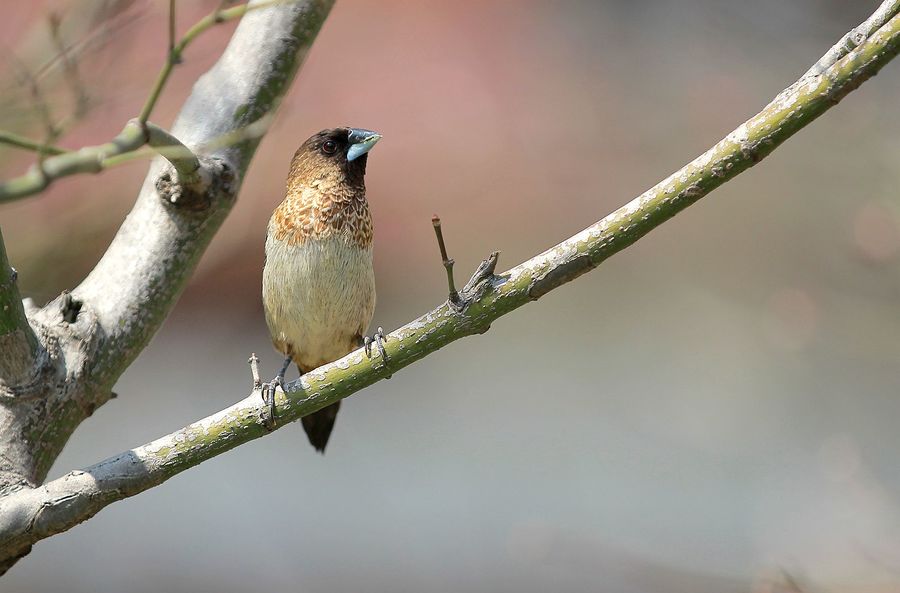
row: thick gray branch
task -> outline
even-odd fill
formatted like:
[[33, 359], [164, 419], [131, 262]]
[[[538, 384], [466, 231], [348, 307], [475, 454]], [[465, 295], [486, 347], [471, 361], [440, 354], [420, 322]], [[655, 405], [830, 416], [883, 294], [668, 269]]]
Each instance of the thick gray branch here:
[[[494, 320], [593, 269], [722, 184], [751, 167], [865, 81], [900, 52], [900, 16], [896, 16], [863, 43], [818, 76], [802, 79], [778, 95], [771, 103], [698, 158], [602, 220], [547, 251], [500, 275], [495, 275], [496, 254], [484, 262], [462, 292], [459, 306], [444, 304], [390, 334], [386, 343], [388, 360], [367, 358], [361, 350], [306, 374], [277, 395], [277, 415], [281, 426], [351, 395], [462, 337], [487, 331]], [[231, 407], [152, 442], [63, 477], [36, 489], [25, 490], [0, 500], [0, 556], [10, 556], [41, 539], [68, 529], [94, 515], [106, 505], [157, 485], [175, 474], [268, 432], [260, 420], [263, 404], [258, 390]]]
[[36, 365], [35, 363], [41, 349], [37, 338], [27, 320], [18, 288], [16, 271], [10, 266], [1, 233], [0, 235], [0, 397], [9, 397], [13, 395], [8, 391], [14, 389], [30, 378]]
[[[263, 7], [245, 14], [220, 60], [198, 81], [172, 128], [172, 135], [199, 155], [200, 168], [189, 184], [182, 183], [172, 165], [162, 158], [154, 159], [134, 207], [101, 260], [80, 286], [27, 316], [45, 353], [33, 367], [36, 380], [14, 398], [0, 398], [0, 496], [16, 491], [29, 492], [44, 480], [48, 470], [76, 426], [110, 398], [110, 388], [150, 340], [174, 305], [194, 267], [233, 204], [245, 172], [259, 142], [259, 135], [237, 134], [273, 110], [283, 96], [333, 4], [333, 0], [301, 0]], [[27, 544], [0, 555], [0, 574], [29, 549]], [[230, 133], [241, 140], [224, 145], [220, 139]], [[189, 173], [193, 164], [180, 160], [182, 172]], [[215, 146], [204, 155], [197, 149], [203, 146]], [[25, 331], [29, 325], [17, 320], [18, 328]]]
[[[198, 202], [185, 209], [173, 206], [171, 199], [160, 199], [159, 186], [171, 184], [171, 170], [163, 159], [154, 160], [135, 206], [100, 262], [72, 295], [96, 316], [104, 338], [90, 366], [94, 379], [108, 388], [128, 367], [162, 323], [183, 288], [196, 263], [232, 205], [243, 176], [259, 140], [254, 137], [206, 155], [206, 166], [212, 168], [219, 184]], [[184, 144], [193, 150], [224, 135], [246, 127], [273, 109], [287, 88], [333, 3], [319, 0], [287, 4], [250, 12], [242, 19], [226, 51], [214, 67], [199, 79], [170, 132]]]

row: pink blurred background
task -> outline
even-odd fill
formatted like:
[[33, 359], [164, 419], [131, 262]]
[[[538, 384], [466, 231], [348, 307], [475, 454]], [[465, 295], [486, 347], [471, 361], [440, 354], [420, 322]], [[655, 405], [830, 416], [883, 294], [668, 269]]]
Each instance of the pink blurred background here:
[[[153, 490], [110, 507], [83, 525], [37, 545], [0, 583], [0, 591], [141, 592], [169, 591], [528, 591], [701, 592], [790, 590], [784, 572], [812, 591], [872, 592], [900, 590], [900, 477], [896, 470], [900, 338], [898, 194], [900, 183], [900, 67], [894, 64], [763, 162], [584, 278], [501, 320], [486, 335], [455, 344], [346, 401], [325, 457], [315, 455], [296, 425], [206, 463]], [[510, 267], [580, 230], [680, 167], [759, 109], [877, 6], [876, 1], [800, 0], [493, 1], [489, 2], [339, 0], [250, 168], [240, 200], [211, 246], [172, 317], [115, 388], [119, 395], [80, 427], [51, 472], [51, 478], [172, 431], [247, 395], [246, 357], [255, 350], [271, 372], [280, 361], [269, 345], [259, 297], [265, 223], [281, 197], [289, 160], [298, 143], [322, 127], [347, 124], [379, 130], [385, 138], [371, 154], [367, 183], [376, 226], [377, 324], [392, 330], [442, 301], [447, 290], [429, 218], [439, 213], [460, 282], [489, 251], [502, 249], [501, 268]], [[56, 52], [48, 36], [47, 14], [60, 14], [64, 39], [77, 42], [115, 23], [99, 45], [78, 55], [79, 71], [92, 109], [58, 141], [66, 148], [104, 142], [138, 111], [164, 58], [167, 1], [68, 1], [9, 5], [0, 24], [4, 56], [0, 126], [40, 138], [34, 100], [16, 72], [35, 71]], [[138, 161], [102, 174], [64, 179], [39, 197], [0, 207], [0, 224], [24, 291], [42, 303], [81, 280], [102, 252], [134, 200], [147, 166]], [[224, 24], [192, 45], [152, 119], [168, 126], [195, 80], [218, 56], [234, 26]], [[58, 68], [39, 81], [56, 117], [73, 112], [73, 93]], [[180, 31], [218, 5], [218, 0], [181, 0]], [[0, 152], [0, 175], [23, 173], [33, 156], [5, 149]]]

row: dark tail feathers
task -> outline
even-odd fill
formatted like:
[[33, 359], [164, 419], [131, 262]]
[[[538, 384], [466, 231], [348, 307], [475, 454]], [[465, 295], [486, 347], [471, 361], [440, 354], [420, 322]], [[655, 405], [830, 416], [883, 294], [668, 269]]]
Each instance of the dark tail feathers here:
[[323, 454], [333, 428], [340, 405], [340, 401], [335, 403], [302, 418], [301, 422], [310, 442], [317, 451]]

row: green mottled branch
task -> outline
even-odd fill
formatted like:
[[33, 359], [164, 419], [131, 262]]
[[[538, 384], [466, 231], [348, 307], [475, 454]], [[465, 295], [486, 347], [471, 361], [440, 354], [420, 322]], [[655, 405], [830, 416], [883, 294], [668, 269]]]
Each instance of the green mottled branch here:
[[[349, 396], [462, 337], [486, 332], [494, 320], [591, 270], [719, 186], [747, 170], [877, 72], [900, 51], [900, 16], [894, 16], [864, 41], [818, 75], [806, 76], [777, 96], [769, 105], [691, 163], [605, 218], [549, 250], [499, 275], [493, 274], [496, 255], [486, 260], [463, 290], [459, 307], [446, 303], [391, 333], [385, 344], [389, 360], [370, 359], [360, 350], [304, 375], [276, 395], [279, 427]], [[247, 398], [220, 412], [152, 442], [46, 484], [43, 488], [15, 494], [0, 502], [0, 551], [8, 554], [71, 527], [97, 513], [108, 504], [157, 485], [176, 474], [268, 432], [259, 418], [264, 406], [257, 387]]]
[[110, 142], [101, 145], [84, 147], [76, 151], [67, 151], [51, 147], [47, 154], [57, 154], [32, 167], [27, 174], [0, 184], [0, 203], [14, 200], [41, 192], [58, 179], [80, 173], [96, 173], [138, 157], [147, 156], [138, 149], [147, 145], [154, 149], [153, 154], [158, 154], [169, 160], [178, 173], [181, 182], [188, 186], [197, 184], [201, 165], [198, 157], [174, 136], [151, 122], [141, 123], [137, 118], [128, 122], [122, 132]]
[[28, 173], [0, 184], [0, 203], [11, 201], [38, 193], [45, 189], [54, 181], [66, 176], [82, 173], [98, 173], [105, 168], [105, 160], [113, 156], [136, 150], [145, 144], [145, 134], [140, 125], [131, 122], [110, 142], [96, 146], [85, 147], [75, 151], [66, 152], [46, 159], [32, 167]]

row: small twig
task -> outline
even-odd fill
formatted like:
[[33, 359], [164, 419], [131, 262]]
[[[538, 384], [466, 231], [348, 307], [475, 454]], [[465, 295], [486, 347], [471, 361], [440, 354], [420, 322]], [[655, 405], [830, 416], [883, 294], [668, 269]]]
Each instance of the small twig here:
[[252, 385], [254, 391], [262, 388], [262, 383], [259, 371], [259, 359], [256, 354], [257, 353], [252, 353], [248, 361], [249, 365], [250, 363], [253, 384]]
[[58, 136], [58, 131], [54, 123], [49, 106], [37, 82], [24, 65], [20, 71], [20, 80], [27, 84], [32, 99], [35, 107], [45, 128], [46, 139], [45, 144], [52, 144]]
[[169, 0], [169, 48], [166, 56], [171, 64], [181, 64], [181, 54], [175, 52], [175, 33], [176, 29], [175, 14], [175, 0]]
[[[150, 122], [144, 123], [146, 134], [147, 144], [155, 149], [175, 149], [172, 153], [178, 156], [173, 156], [165, 150], [156, 151], [171, 163], [178, 174], [179, 181], [183, 186], [190, 187], [196, 186], [200, 181], [200, 174], [201, 164], [197, 156], [177, 138], [162, 128]], [[130, 123], [141, 125], [140, 120], [134, 119]]]
[[[285, 3], [295, 0], [270, 0], [256, 3], [251, 6], [246, 3], [227, 9], [222, 9], [221, 5], [215, 10], [200, 20], [189, 29], [177, 44], [173, 43], [168, 54], [167, 59], [156, 80], [148, 98], [143, 107], [138, 118], [142, 122], [147, 122], [164, 88], [175, 65], [181, 63], [184, 50], [202, 33], [217, 24], [239, 18], [250, 11]], [[172, 26], [171, 22], [174, 17], [174, 6], [170, 12], [170, 30]]]
[[[18, 57], [12, 54], [13, 62], [16, 66], [18, 70], [18, 77], [22, 83], [27, 85], [36, 110], [45, 128], [45, 140], [40, 146], [52, 145], [60, 135], [59, 129], [54, 123], [50, 107], [40, 88], [40, 86], [37, 80], [28, 68]], [[39, 149], [38, 152], [38, 168], [42, 164], [47, 154]]]
[[23, 149], [50, 155], [58, 155], [66, 153], [70, 151], [60, 147], [52, 145], [42, 144], [20, 135], [7, 131], [0, 130], [0, 144], [3, 144]]
[[223, 134], [209, 141], [197, 146], [196, 150], [192, 151], [183, 145], [140, 149], [114, 156], [104, 160], [104, 168], [110, 168], [143, 158], [151, 158], [157, 155], [162, 156], [168, 160], [175, 159], [191, 154], [209, 154], [240, 143], [262, 137], [268, 130], [272, 120], [272, 114], [270, 113], [244, 127]]
[[[104, 22], [101, 26], [80, 39], [71, 43], [64, 48], [65, 55], [73, 59], [89, 50], [104, 46], [105, 42], [114, 34], [135, 23], [146, 16], [146, 12], [137, 12], [116, 16], [109, 21]], [[35, 71], [34, 76], [39, 81], [51, 73], [63, 59], [63, 51], [50, 58]]]
[[175, 0], [169, 0], [169, 57], [172, 57], [172, 52], [175, 48]]
[[[0, 203], [17, 200], [40, 192], [53, 181], [61, 177], [81, 173], [94, 173], [144, 158], [162, 156], [171, 162], [193, 158], [198, 154], [208, 154], [239, 143], [259, 138], [265, 134], [273, 118], [269, 114], [246, 126], [223, 134], [198, 146], [195, 152], [180, 143], [145, 149], [147, 135], [138, 121], [132, 120], [118, 137], [106, 145], [84, 147], [76, 150], [68, 150], [55, 146], [45, 147], [47, 154], [68, 156], [65, 168], [58, 168], [55, 159], [50, 159], [45, 162], [44, 172], [36, 168], [21, 176], [0, 183]], [[31, 150], [39, 150], [43, 145], [9, 132], [0, 131], [0, 144], [7, 144]], [[53, 174], [46, 174], [48, 163]], [[97, 156], [102, 148], [102, 154]]]
[[436, 213], [432, 218], [432, 222], [440, 251], [442, 262], [446, 270], [448, 283], [449, 293], [448, 301], [452, 304], [458, 307], [462, 304], [459, 294], [455, 287], [453, 272], [454, 259], [449, 259], [443, 237], [440, 219]]
[[216, 18], [218, 23], [222, 17], [221, 13], [226, 9], [227, 9], [229, 5], [234, 4], [237, 0], [221, 0], [218, 7], [215, 12], [215, 20]]
[[[81, 119], [87, 114], [90, 102], [88, 94], [81, 80], [78, 68], [77, 61], [70, 56], [67, 47], [60, 31], [61, 23], [59, 15], [52, 12], [48, 18], [51, 37], [59, 55], [62, 61], [64, 76], [74, 97], [75, 104], [74, 115], [71, 119], [70, 124]], [[56, 128], [60, 133], [64, 127], [60, 124]]]
[[76, 151], [70, 151], [48, 158], [22, 176], [0, 183], [0, 203], [10, 201], [40, 192], [56, 179], [78, 173], [96, 173], [107, 167], [105, 160], [112, 156], [134, 151], [146, 143], [145, 133], [142, 127], [129, 123], [123, 128], [122, 132], [111, 141], [103, 145], [84, 147]]
[[490, 287], [489, 281], [493, 278], [500, 253], [499, 251], [494, 251], [484, 260], [480, 264], [464, 287], [461, 292], [461, 300], [463, 308], [471, 303], [481, 298]]
[[[156, 103], [173, 66], [172, 61], [167, 61], [136, 123], [131, 121], [119, 135], [110, 143], [98, 146], [90, 146], [71, 151], [52, 146], [52, 141], [41, 144], [7, 132], [0, 132], [0, 144], [8, 144], [39, 152], [39, 165], [24, 175], [0, 183], [0, 203], [16, 200], [42, 191], [57, 178], [78, 173], [88, 172], [92, 173], [139, 158], [159, 154], [175, 165], [177, 160], [184, 160], [190, 181], [191, 159], [196, 159], [195, 154], [179, 142], [157, 146], [151, 151], [138, 150], [146, 144], [146, 130], [143, 126]], [[251, 5], [243, 4], [231, 8], [223, 9], [225, 2], [215, 11], [197, 22], [174, 48], [174, 52], [179, 56], [195, 38], [217, 23], [236, 19], [250, 11], [291, 2], [295, 0], [268, 0]], [[263, 135], [271, 122], [271, 116], [264, 116], [243, 128], [226, 133], [201, 146], [205, 150], [214, 150]], [[30, 74], [25, 70], [23, 76], [26, 82]], [[44, 155], [58, 155], [44, 161]]]
[[501, 251], [494, 251], [484, 260], [480, 263], [478, 267], [464, 287], [462, 292], [465, 294], [471, 293], [476, 287], [484, 281], [493, 277], [499, 257]]

